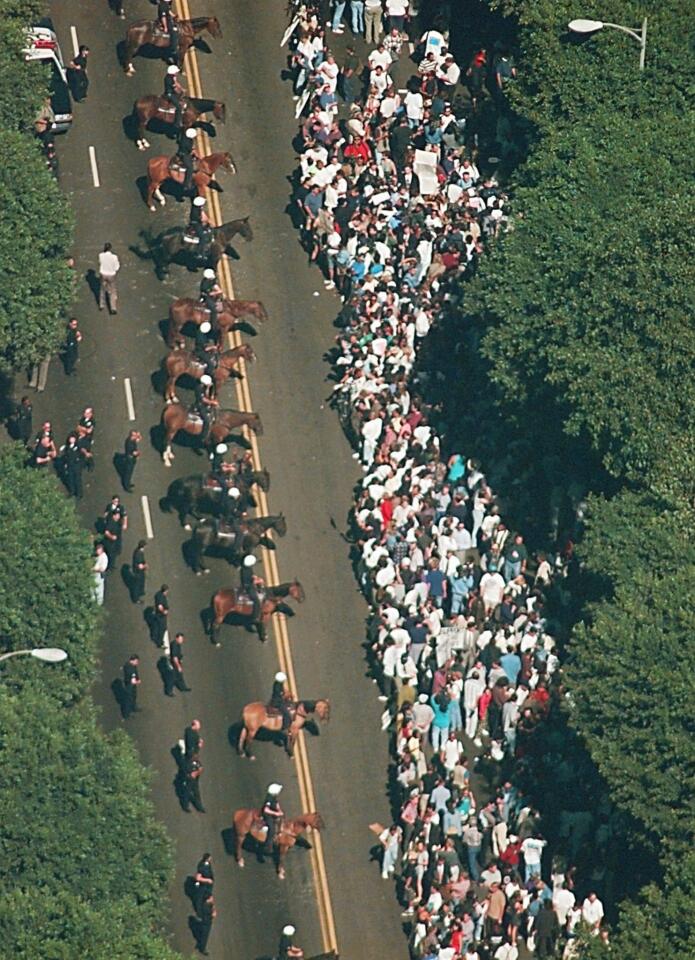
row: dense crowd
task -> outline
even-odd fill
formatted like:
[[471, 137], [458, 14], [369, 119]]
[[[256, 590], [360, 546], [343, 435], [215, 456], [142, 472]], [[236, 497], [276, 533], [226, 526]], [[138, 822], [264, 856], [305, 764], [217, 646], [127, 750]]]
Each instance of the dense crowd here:
[[[494, 176], [481, 173], [466, 133], [466, 119], [487, 75], [485, 50], [475, 54], [465, 76], [468, 92], [462, 103], [455, 98], [462, 71], [446, 50], [446, 35], [430, 30], [418, 39], [404, 91], [393, 80], [409, 50], [401, 15], [392, 16], [381, 41], [382, 3], [371, 3], [380, 23], [372, 38], [377, 44], [363, 63], [351, 42], [339, 66], [326, 39], [325, 4], [302, 5], [293, 42], [294, 90], [304, 112], [300, 129], [302, 150], [294, 188], [305, 248], [324, 271], [326, 288], [337, 288], [343, 302], [333, 358], [336, 383], [332, 396], [364, 470], [353, 514], [358, 581], [371, 607], [370, 645], [373, 673], [384, 703], [383, 727], [392, 734], [394, 824], [380, 832], [383, 878], [397, 877], [413, 957], [515, 960], [522, 943], [540, 957], [552, 956], [561, 944], [571, 957], [580, 920], [605, 938], [602, 902], [592, 890], [578, 898], [574, 867], [560, 856], [550, 857], [540, 815], [520, 786], [519, 772], [533, 753], [534, 738], [560, 691], [559, 661], [545, 608], [553, 578], [564, 574], [563, 555], [530, 554], [522, 534], [508, 527], [482, 466], [462, 450], [445, 451], [437, 431], [437, 410], [424, 398], [416, 363], [419, 346], [437, 320], [455, 310], [488, 242], [510, 226], [509, 199]], [[489, 75], [490, 88], [500, 91], [515, 72], [507, 56], [500, 52]], [[331, 32], [342, 34], [344, 3], [331, 5]], [[352, 16], [353, 33], [360, 34], [362, 21]]]

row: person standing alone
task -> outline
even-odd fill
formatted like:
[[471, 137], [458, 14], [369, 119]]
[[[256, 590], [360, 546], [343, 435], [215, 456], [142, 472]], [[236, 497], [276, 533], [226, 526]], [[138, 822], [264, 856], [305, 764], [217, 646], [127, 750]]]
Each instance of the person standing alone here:
[[132, 713], [137, 711], [137, 688], [141, 683], [138, 670], [139, 664], [139, 657], [133, 654], [123, 666], [123, 678], [124, 690], [122, 708], [123, 719], [128, 719]]
[[105, 243], [103, 250], [98, 256], [100, 281], [99, 298], [99, 309], [103, 310], [108, 303], [110, 314], [116, 315], [118, 307], [118, 295], [116, 283], [117, 275], [120, 269], [120, 262], [118, 256], [113, 252], [111, 243]]

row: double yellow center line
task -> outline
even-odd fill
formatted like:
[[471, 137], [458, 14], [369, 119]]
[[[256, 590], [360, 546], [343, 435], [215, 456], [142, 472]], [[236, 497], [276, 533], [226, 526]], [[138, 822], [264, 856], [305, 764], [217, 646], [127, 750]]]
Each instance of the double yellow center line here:
[[[311, 858], [318, 904], [324, 951], [338, 950], [333, 912], [326, 870], [321, 834], [313, 830]], [[278, 614], [273, 617], [274, 635], [280, 668], [288, 676], [288, 682], [293, 698], [299, 699], [286, 618]], [[304, 733], [300, 732], [296, 743], [295, 756], [301, 802], [305, 811], [316, 811], [316, 804]], [[195, 50], [190, 48], [184, 62], [188, 83], [188, 93], [194, 97], [203, 97], [202, 88]], [[245, 378], [235, 379], [238, 407], [247, 413], [253, 410], [245, 361], [240, 360], [240, 369]], [[266, 581], [272, 585], [281, 583], [275, 551], [263, 549], [262, 555]], [[227, 258], [223, 256], [218, 267], [221, 288], [230, 300], [235, 298], [231, 272]], [[208, 190], [206, 194], [209, 220], [217, 227], [223, 223], [218, 191]], [[261, 470], [261, 458], [256, 434], [245, 429], [245, 435], [251, 444], [254, 469]], [[211, 152], [211, 144], [206, 132], [199, 129], [197, 141], [198, 153], [203, 156]], [[259, 489], [257, 495], [257, 511], [260, 516], [269, 516], [267, 493]], [[178, 17], [191, 20], [188, 0], [175, 0]], [[237, 331], [229, 334], [230, 346], [238, 346], [242, 341]]]

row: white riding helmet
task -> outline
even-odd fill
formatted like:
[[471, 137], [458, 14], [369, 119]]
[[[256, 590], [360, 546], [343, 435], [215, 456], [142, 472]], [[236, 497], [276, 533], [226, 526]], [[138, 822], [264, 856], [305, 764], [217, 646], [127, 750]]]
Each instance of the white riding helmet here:
[[197, 136], [197, 131], [193, 128], [188, 128], [185, 132], [185, 136], [189, 139], [195, 139]]
[[207, 321], [205, 321], [200, 324], [200, 328], [199, 328], [201, 333], [205, 334], [209, 333], [211, 329], [211, 324]]
[[274, 679], [276, 682], [283, 683], [287, 681], [287, 677], [284, 672], [279, 672], [275, 675]]
[[209, 375], [205, 374], [203, 374], [200, 379], [201, 383], [205, 385], [206, 386], [210, 386], [212, 383], [212, 379]]
[[178, 66], [172, 63], [167, 69], [167, 75], [174, 76], [179, 74], [180, 70]]
[[206, 201], [207, 200], [203, 197], [198, 196], [194, 198], [193, 203], [194, 206], [201, 207], [205, 205]]
[[251, 567], [257, 563], [257, 559], [254, 555], [250, 554], [244, 557], [243, 564], [245, 567]]
[[227, 444], [223, 443], [218, 443], [214, 451], [218, 454], [223, 454], [227, 452], [228, 448]]
[[203, 277], [208, 280], [215, 279], [216, 275], [214, 270], [210, 268], [206, 268], [203, 272]]
[[294, 926], [290, 925], [286, 925], [282, 930], [282, 934], [288, 937], [293, 937], [296, 931]]
[[267, 791], [268, 795], [275, 796], [279, 795], [283, 788], [281, 784], [276, 783], [272, 783], [268, 786]]
[[232, 498], [237, 499], [241, 496], [241, 491], [236, 487], [231, 487], [228, 491], [227, 495]]

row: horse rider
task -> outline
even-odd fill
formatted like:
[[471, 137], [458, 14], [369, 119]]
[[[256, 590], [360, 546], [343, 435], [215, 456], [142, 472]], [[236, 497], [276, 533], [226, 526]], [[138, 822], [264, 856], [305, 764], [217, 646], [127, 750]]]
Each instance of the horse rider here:
[[195, 142], [197, 135], [197, 131], [192, 127], [188, 127], [178, 139], [178, 150], [176, 156], [180, 161], [185, 171], [183, 186], [184, 193], [191, 190], [193, 185], [192, 177], [195, 171], [195, 162], [199, 157], [195, 149]]
[[274, 678], [270, 699], [268, 703], [268, 707], [279, 712], [282, 718], [282, 731], [287, 730], [291, 722], [291, 713], [290, 709], [291, 695], [287, 683], [287, 676], [282, 672], [277, 672]]
[[214, 393], [214, 382], [212, 378], [209, 374], [203, 374], [195, 385], [195, 399], [194, 408], [200, 416], [203, 422], [203, 427], [201, 438], [204, 443], [207, 440], [212, 420], [213, 409], [219, 405]]
[[216, 480], [219, 486], [224, 487], [226, 483], [226, 474], [224, 471], [225, 462], [224, 457], [228, 450], [228, 445], [222, 442], [217, 444], [209, 455], [210, 463], [210, 476]]
[[174, 125], [179, 130], [181, 126], [183, 107], [183, 99], [184, 89], [178, 78], [180, 71], [179, 67], [172, 63], [167, 69], [164, 81], [164, 91], [163, 96], [175, 106]]
[[223, 292], [220, 286], [214, 269], [210, 268], [206, 268], [203, 272], [203, 276], [200, 283], [200, 301], [210, 313], [210, 322], [216, 336], [219, 336], [219, 326], [217, 321], [217, 317], [219, 306], [223, 297]]
[[261, 816], [267, 828], [267, 834], [263, 848], [263, 852], [267, 855], [271, 855], [273, 851], [273, 847], [275, 839], [279, 832], [284, 817], [284, 813], [280, 805], [278, 797], [283, 788], [281, 784], [276, 783], [272, 783], [268, 786], [266, 796], [261, 811]]
[[253, 568], [257, 562], [257, 558], [253, 554], [249, 554], [244, 557], [240, 572], [240, 580], [242, 589], [253, 603], [253, 608], [251, 616], [254, 621], [260, 618], [262, 606], [262, 601], [264, 593], [264, 579], [253, 573]]
[[207, 249], [212, 233], [209, 218], [203, 209], [206, 203], [206, 198], [199, 196], [193, 198], [189, 219], [188, 230], [193, 236], [197, 237], [199, 242], [198, 255], [198, 259], [204, 259], [207, 254]]
[[294, 925], [288, 924], [283, 928], [279, 943], [278, 949], [277, 960], [290, 960], [290, 958], [303, 958], [304, 952], [301, 948], [293, 943], [293, 939], [296, 932]]
[[169, 36], [169, 43], [170, 57], [173, 61], [178, 58], [179, 36], [179, 32], [178, 19], [173, 10], [172, 0], [158, 0], [158, 21], [163, 32]]
[[219, 349], [216, 337], [213, 337], [211, 322], [205, 321], [197, 327], [195, 335], [195, 358], [205, 365], [205, 373], [214, 378], [218, 364], [219, 356]]

